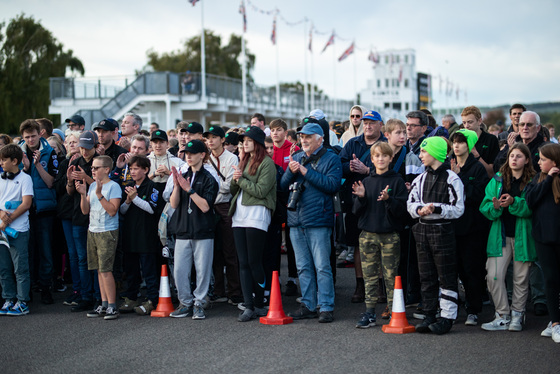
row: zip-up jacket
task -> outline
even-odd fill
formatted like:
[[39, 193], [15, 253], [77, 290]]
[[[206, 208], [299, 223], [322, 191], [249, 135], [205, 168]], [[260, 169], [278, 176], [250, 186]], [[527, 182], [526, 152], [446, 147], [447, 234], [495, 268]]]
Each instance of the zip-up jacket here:
[[[55, 211], [57, 207], [56, 192], [54, 188], [49, 188], [41, 177], [32, 159], [30, 159], [30, 167], [28, 173], [32, 177], [34, 194], [33, 199], [33, 205], [37, 213], [51, 211]], [[39, 150], [41, 154], [39, 161], [45, 170], [47, 170], [47, 166], [51, 158], [53, 158], [53, 162], [56, 162], [55, 167], [57, 167], [58, 163], [56, 154], [52, 148], [44, 138], [40, 138], [40, 143]], [[22, 152], [27, 153], [28, 148], [24, 140], [19, 142], [20, 148], [24, 151]]]

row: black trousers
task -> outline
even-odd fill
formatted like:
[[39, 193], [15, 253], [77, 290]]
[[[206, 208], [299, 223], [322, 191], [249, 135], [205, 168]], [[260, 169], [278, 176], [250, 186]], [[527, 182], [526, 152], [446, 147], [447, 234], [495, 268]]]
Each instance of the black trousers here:
[[417, 253], [422, 294], [423, 308], [427, 315], [435, 315], [437, 312], [439, 289], [440, 287], [442, 292], [440, 305], [442, 318], [455, 319], [457, 315], [458, 298], [457, 269], [456, 253], [454, 229], [451, 223], [437, 224], [431, 224], [417, 223], [412, 228], [417, 245]]
[[537, 254], [544, 274], [545, 282], [545, 291], [548, 310], [550, 315], [550, 319], [553, 323], [560, 322], [560, 244], [546, 244], [535, 241]]
[[486, 249], [488, 236], [489, 232], [487, 230], [474, 232], [464, 236], [456, 236], [456, 240], [458, 273], [459, 277], [463, 283], [465, 290], [466, 304], [467, 314], [479, 314], [482, 310], [483, 300], [483, 296], [486, 291], [486, 269], [487, 253]]

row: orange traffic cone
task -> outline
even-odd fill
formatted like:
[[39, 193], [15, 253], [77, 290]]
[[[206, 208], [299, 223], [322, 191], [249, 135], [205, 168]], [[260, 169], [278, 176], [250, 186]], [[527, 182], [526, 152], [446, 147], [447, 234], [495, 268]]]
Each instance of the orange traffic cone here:
[[171, 296], [168, 275], [167, 266], [164, 264], [162, 268], [160, 283], [159, 298], [158, 304], [156, 309], [151, 312], [151, 317], [168, 317], [170, 313], [174, 311], [174, 308], [171, 300]]
[[270, 325], [283, 325], [288, 324], [293, 322], [293, 318], [286, 316], [283, 310], [280, 288], [278, 273], [278, 271], [273, 271], [272, 283], [271, 288], [269, 310], [267, 316], [260, 318], [260, 323]]
[[382, 325], [382, 331], [386, 333], [398, 334], [402, 334], [415, 332], [415, 327], [409, 324], [406, 317], [405, 308], [404, 298], [401, 277], [396, 275], [395, 282], [395, 287], [393, 296], [392, 315], [389, 325]]

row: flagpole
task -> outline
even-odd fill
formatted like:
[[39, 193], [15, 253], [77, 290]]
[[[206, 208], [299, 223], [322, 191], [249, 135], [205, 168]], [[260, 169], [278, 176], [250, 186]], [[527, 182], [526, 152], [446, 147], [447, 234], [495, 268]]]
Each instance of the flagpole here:
[[[333, 53], [333, 116], [336, 116], [337, 110], [336, 91], [336, 56], [334, 44], [335, 44], [333, 39], [333, 49], [332, 47]], [[334, 32], [333, 30], [333, 34], [334, 36]]]
[[205, 42], [204, 19], [204, 1], [201, 1], [200, 3], [201, 9], [201, 86], [202, 84], [201, 91], [201, 97], [202, 101], [206, 101], [206, 79], [205, 56]]
[[[245, 27], [245, 19], [246, 15], [243, 14], [243, 21], [242, 48], [242, 105], [245, 111], [247, 108], [247, 76], [246, 78], [247, 73], [246, 60], [245, 37], [246, 32]], [[245, 14], [245, 7], [244, 0], [242, 2], [243, 11]]]
[[356, 99], [356, 103], [358, 104], [358, 100], [357, 81], [357, 77], [356, 73], [357, 69], [357, 60], [355, 48], [356, 48], [354, 44], [355, 43], [353, 40], [352, 44], [353, 48], [352, 51], [354, 55], [354, 78], [354, 95]]
[[310, 100], [311, 106], [314, 110], [315, 106], [315, 87], [314, 68], [314, 61], [313, 54], [312, 50], [310, 54], [311, 66], [311, 90], [310, 94], [311, 96]]
[[303, 27], [304, 35], [304, 92], [303, 90], [304, 98], [304, 113], [309, 113], [308, 90], [307, 67], [308, 69], [307, 62], [308, 47], [307, 34], [307, 23], [308, 21], [306, 17], [304, 20], [304, 29]]
[[275, 35], [276, 58], [276, 110], [280, 113], [280, 91], [279, 72], [279, 50], [277, 40], [277, 35]]

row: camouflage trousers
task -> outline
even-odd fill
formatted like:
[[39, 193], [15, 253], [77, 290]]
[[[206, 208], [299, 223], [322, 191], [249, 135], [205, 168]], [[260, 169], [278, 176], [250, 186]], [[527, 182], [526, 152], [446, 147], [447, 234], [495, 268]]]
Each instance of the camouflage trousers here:
[[378, 300], [378, 286], [381, 266], [383, 270], [383, 276], [387, 290], [388, 307], [392, 307], [395, 278], [397, 276], [400, 259], [400, 238], [398, 233], [384, 233], [380, 234], [362, 231], [359, 238], [359, 246], [363, 273], [365, 284], [365, 298], [366, 308], [375, 308]]

